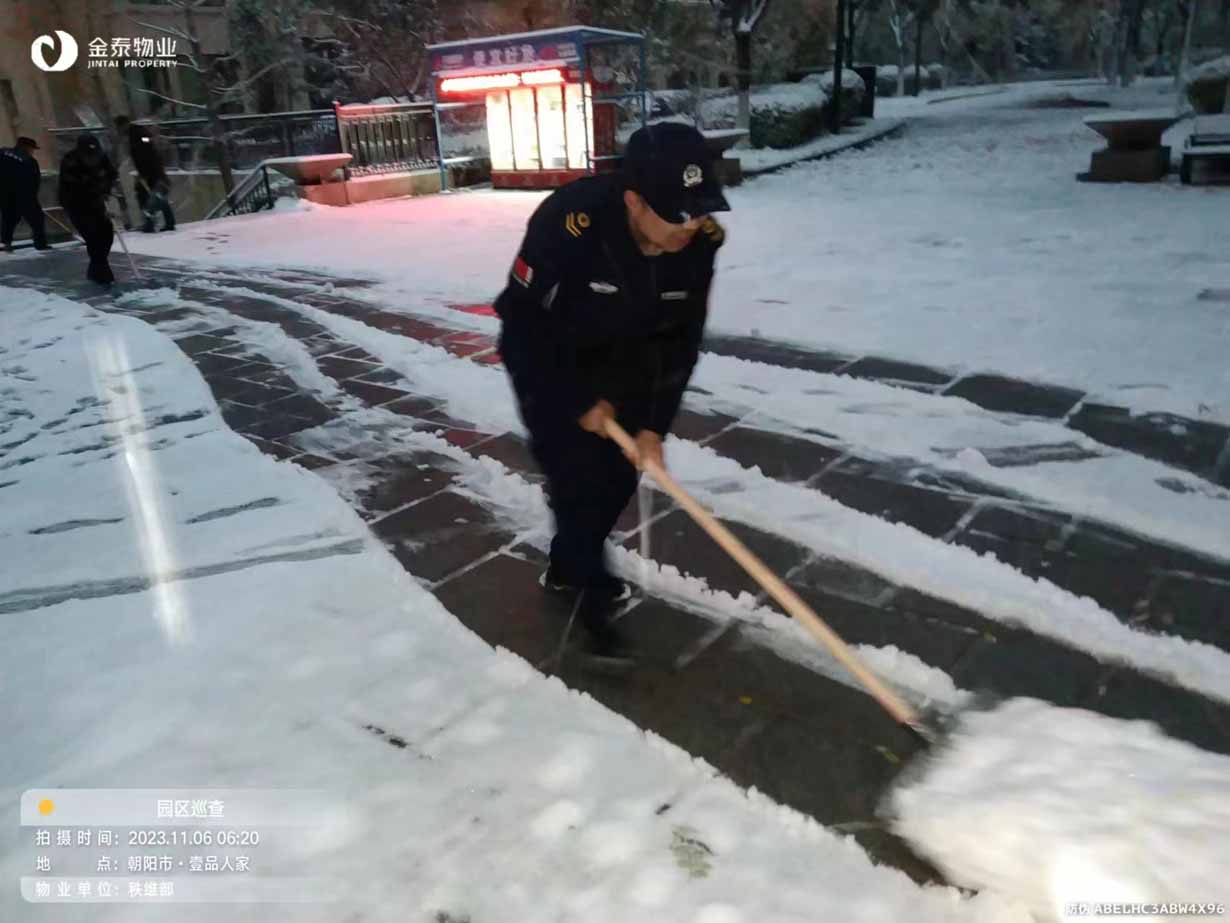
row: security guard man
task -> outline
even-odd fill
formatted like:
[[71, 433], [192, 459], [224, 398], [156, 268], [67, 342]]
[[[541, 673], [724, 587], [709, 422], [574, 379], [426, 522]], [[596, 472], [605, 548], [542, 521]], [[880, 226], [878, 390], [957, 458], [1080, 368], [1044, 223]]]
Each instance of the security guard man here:
[[145, 219], [142, 229], [145, 233], [155, 233], [155, 216], [160, 212], [163, 218], [163, 231], [174, 231], [176, 224], [175, 216], [170, 201], [170, 183], [162, 157], [155, 142], [154, 131], [148, 126], [135, 124], [126, 116], [120, 115], [114, 120], [118, 132], [127, 139], [133, 164], [138, 174], [137, 192], [139, 205]]
[[109, 261], [109, 255], [114, 239], [114, 229], [107, 207], [107, 201], [119, 174], [103, 150], [97, 138], [90, 134], [82, 134], [78, 139], [76, 147], [65, 155], [60, 166], [59, 200], [74, 227], [85, 242], [89, 259], [87, 278], [104, 286], [110, 286], [115, 280]]
[[16, 146], [10, 149], [0, 150], [0, 230], [0, 243], [6, 251], [11, 251], [14, 232], [19, 221], [25, 219], [31, 229], [34, 247], [39, 250], [49, 249], [45, 228], [45, 215], [37, 197], [41, 180], [41, 169], [32, 152], [40, 148], [35, 140], [24, 136], [18, 138]]
[[549, 590], [578, 596], [578, 612], [599, 656], [621, 657], [625, 649], [609, 620], [613, 603], [629, 596], [628, 588], [609, 573], [604, 558], [604, 541], [636, 489], [637, 471], [605, 435], [605, 420], [612, 417], [634, 436], [640, 456], [662, 462], [662, 439], [670, 429], [698, 356], [716, 254], [725, 232], [710, 214], [728, 209], [702, 135], [689, 125], [665, 123], [641, 128], [628, 140], [621, 172], [584, 177], [551, 194], [534, 212], [505, 289], [494, 305], [502, 321], [500, 352], [510, 375], [535, 458], [544, 473], [557, 528], [542, 584]]

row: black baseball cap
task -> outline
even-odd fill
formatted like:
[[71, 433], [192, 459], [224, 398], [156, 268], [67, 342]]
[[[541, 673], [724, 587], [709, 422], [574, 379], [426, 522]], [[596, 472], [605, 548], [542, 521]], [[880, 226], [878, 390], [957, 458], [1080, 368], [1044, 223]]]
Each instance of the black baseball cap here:
[[664, 122], [642, 127], [631, 136], [625, 148], [623, 169], [628, 187], [642, 196], [659, 216], [673, 223], [679, 223], [716, 212], [731, 210], [723, 193], [704, 137], [694, 126], [673, 122]]
[[41, 148], [34, 139], [27, 136], [21, 136], [17, 138], [17, 145], [27, 147], [34, 150], [38, 150]]

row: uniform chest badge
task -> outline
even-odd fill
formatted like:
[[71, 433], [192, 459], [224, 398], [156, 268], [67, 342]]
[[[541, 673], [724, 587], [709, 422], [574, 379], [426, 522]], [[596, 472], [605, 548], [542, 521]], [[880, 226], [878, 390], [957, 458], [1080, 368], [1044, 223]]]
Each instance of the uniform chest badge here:
[[679, 301], [686, 300], [688, 296], [688, 292], [685, 290], [676, 290], [672, 291], [666, 291], [661, 294], [661, 300], [668, 301]]
[[618, 287], [608, 282], [595, 280], [590, 282], [589, 286], [592, 291], [602, 294], [614, 294], [619, 291]]

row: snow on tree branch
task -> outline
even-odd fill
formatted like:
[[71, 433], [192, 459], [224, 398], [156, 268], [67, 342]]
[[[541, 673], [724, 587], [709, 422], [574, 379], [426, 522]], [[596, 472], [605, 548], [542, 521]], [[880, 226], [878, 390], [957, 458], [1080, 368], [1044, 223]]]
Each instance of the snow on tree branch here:
[[174, 105], [197, 109], [205, 110], [207, 107], [203, 105], [183, 100], [170, 97], [150, 89], [141, 88], [137, 88], [137, 92], [156, 97]]
[[197, 40], [192, 36], [182, 30], [173, 27], [160, 25], [138, 20], [133, 20], [137, 25], [154, 31], [163, 33], [182, 40], [191, 44]]
[[771, 0], [745, 0], [743, 7], [743, 13], [737, 25], [737, 31], [746, 34], [753, 33], [763, 16]]

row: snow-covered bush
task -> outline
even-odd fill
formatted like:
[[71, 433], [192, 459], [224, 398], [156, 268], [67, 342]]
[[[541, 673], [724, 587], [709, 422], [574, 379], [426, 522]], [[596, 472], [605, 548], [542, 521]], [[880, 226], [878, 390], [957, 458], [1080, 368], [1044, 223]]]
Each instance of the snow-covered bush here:
[[946, 86], [947, 80], [947, 72], [945, 66], [939, 63], [933, 63], [926, 67], [928, 77], [927, 86], [929, 89], [936, 90], [942, 89]]
[[879, 65], [877, 71], [877, 97], [891, 97], [897, 94], [898, 69], [896, 65]]
[[1212, 60], [1191, 71], [1186, 78], [1186, 96], [1197, 114], [1214, 114], [1223, 112], [1226, 104], [1227, 86], [1230, 81], [1230, 54]]
[[[753, 88], [751, 96], [750, 142], [753, 147], [783, 148], [796, 146], [814, 138], [823, 132], [825, 124], [825, 105], [828, 98], [814, 82], [809, 83], [779, 84]], [[738, 102], [734, 95], [705, 102], [703, 123], [710, 128], [734, 128]]]
[[[864, 82], [857, 72], [847, 69], [843, 69], [842, 82], [842, 112], [846, 115], [852, 115], [858, 111], [866, 94], [866, 87]], [[820, 74], [811, 74], [804, 78], [804, 83], [811, 83], [819, 87], [824, 96], [826, 105], [832, 99], [834, 87], [834, 75], [831, 71]]]
[[825, 107], [818, 105], [797, 109], [789, 109], [773, 105], [752, 108], [750, 123], [750, 141], [753, 147], [782, 149], [798, 146], [822, 134], [825, 127]]

